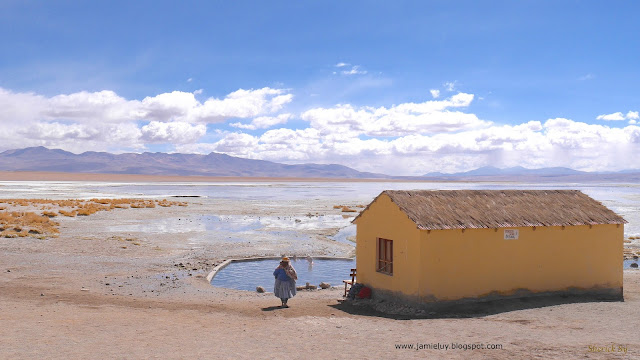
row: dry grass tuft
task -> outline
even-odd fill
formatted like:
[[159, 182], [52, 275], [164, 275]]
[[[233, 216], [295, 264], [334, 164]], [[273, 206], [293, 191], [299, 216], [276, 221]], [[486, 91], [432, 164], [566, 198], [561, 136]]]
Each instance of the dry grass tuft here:
[[31, 212], [0, 212], [0, 236], [6, 238], [25, 237], [31, 234], [43, 235], [56, 235], [59, 231], [57, 227], [59, 224], [53, 221], [48, 217]]
[[75, 217], [76, 215], [76, 211], [71, 211], [59, 210], [59, 213], [62, 215], [69, 217]]
[[[165, 200], [139, 199], [99, 199], [95, 198], [88, 200], [69, 199], [65, 200], [35, 199], [0, 199], [0, 204], [7, 204], [0, 207], [0, 237], [17, 237], [34, 236], [41, 239], [48, 237], [56, 237], [59, 232], [58, 228], [59, 224], [51, 219], [59, 215], [68, 217], [83, 216], [89, 216], [101, 211], [110, 211], [114, 209], [143, 208], [155, 208], [156, 204], [163, 207], [180, 206], [185, 206], [189, 204]], [[18, 207], [30, 207], [38, 210], [38, 213], [6, 210]], [[141, 245], [137, 241], [134, 245]], [[126, 239], [130, 242], [135, 239]]]

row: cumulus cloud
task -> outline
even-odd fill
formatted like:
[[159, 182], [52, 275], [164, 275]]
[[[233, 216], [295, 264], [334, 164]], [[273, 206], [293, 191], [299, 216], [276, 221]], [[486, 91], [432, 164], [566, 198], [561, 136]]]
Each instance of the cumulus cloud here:
[[405, 103], [388, 108], [384, 107], [375, 108], [371, 107], [356, 108], [351, 105], [340, 105], [330, 108], [317, 108], [306, 111], [301, 114], [301, 118], [309, 122], [313, 128], [318, 129], [322, 134], [333, 133], [389, 137], [418, 133], [422, 134], [426, 133], [447, 132], [489, 126], [490, 122], [478, 119], [476, 115], [452, 110], [454, 108], [464, 108], [469, 106], [473, 99], [473, 94], [459, 93], [447, 99], [439, 101], [428, 101], [421, 103]]
[[3, 130], [0, 137], [4, 149], [37, 145], [61, 147], [69, 150], [85, 146], [93, 151], [116, 148], [140, 149], [147, 143], [183, 144], [196, 141], [206, 133], [206, 124], [223, 122], [233, 118], [254, 118], [256, 128], [284, 122], [289, 118], [278, 114], [270, 119], [269, 114], [276, 113], [293, 100], [293, 95], [284, 90], [267, 88], [259, 89], [240, 89], [221, 98], [209, 98], [201, 103], [194, 96], [203, 93], [200, 89], [193, 93], [174, 91], [147, 97], [141, 100], [127, 99], [110, 90], [91, 92], [84, 91], [48, 97], [34, 93], [22, 93], [0, 88], [0, 121]]
[[430, 92], [433, 98], [435, 99], [439, 98], [440, 94], [440, 91], [436, 89], [432, 89], [431, 91], [430, 89]]
[[256, 118], [252, 120], [250, 124], [234, 123], [230, 123], [230, 126], [243, 129], [253, 130], [260, 129], [264, 129], [272, 127], [276, 125], [285, 124], [292, 116], [292, 114], [285, 113], [274, 117], [266, 116]]
[[25, 127], [8, 127], [3, 129], [0, 139], [5, 148], [21, 148], [29, 146], [44, 146], [64, 149], [75, 152], [83, 152], [88, 150], [101, 151], [120, 151], [125, 149], [134, 150], [142, 149], [144, 144], [140, 143], [141, 130], [134, 124], [123, 123], [115, 124], [99, 124], [94, 126], [86, 124], [51, 122], [38, 122]]
[[195, 125], [184, 122], [170, 122], [168, 123], [153, 121], [141, 128], [141, 139], [147, 143], [172, 143], [176, 144], [193, 143], [206, 134], [206, 125], [201, 124]]
[[[600, 115], [598, 119], [616, 121], [627, 120], [630, 125], [613, 127], [602, 124], [589, 124], [564, 118], [505, 125], [481, 119], [469, 110], [475, 95], [459, 92], [445, 98], [437, 97], [431, 92], [433, 99], [422, 102], [373, 107], [344, 104], [306, 109], [295, 114], [283, 110], [294, 100], [290, 91], [268, 88], [236, 91], [220, 98], [196, 99], [197, 91], [193, 93], [174, 91], [147, 97], [141, 100], [127, 99], [112, 91], [80, 92], [49, 97], [33, 93], [18, 93], [0, 88], [0, 142], [5, 149], [41, 145], [79, 152], [88, 150], [105, 151], [144, 150], [146, 144], [171, 144], [176, 151], [201, 153], [218, 152], [236, 156], [290, 163], [310, 162], [321, 163], [340, 163], [360, 170], [399, 175], [419, 175], [434, 171], [455, 172], [486, 165], [538, 167], [565, 166], [582, 170], [616, 170], [629, 165], [619, 160], [631, 158], [640, 151], [640, 127], [635, 125], [640, 119], [637, 110]], [[297, 117], [307, 123], [306, 128], [290, 129], [282, 126]], [[239, 119], [228, 124], [238, 130], [230, 132], [217, 125], [230, 119]], [[343, 67], [347, 71], [351, 65], [345, 63]], [[251, 135], [243, 130], [253, 130]]]
[[279, 89], [264, 88], [255, 90], [247, 90], [241, 89], [229, 94], [224, 99], [209, 98], [203, 104], [197, 100], [194, 93], [189, 93], [176, 91], [142, 99], [141, 117], [148, 120], [167, 121], [171, 119], [178, 121], [214, 123], [223, 122], [230, 118], [249, 118], [278, 111], [292, 101], [293, 95]]
[[630, 123], [635, 124], [635, 122], [630, 121], [636, 121], [640, 119], [640, 116], [638, 111], [628, 111], [626, 115], [621, 112], [617, 112], [610, 114], [605, 114], [597, 116], [596, 120], [613, 121], [622, 121], [629, 120], [630, 122]]
[[617, 113], [599, 115], [596, 119], [598, 120], [613, 121], [621, 121], [625, 120], [625, 115], [621, 112], [615, 112]]
[[621, 156], [637, 153], [640, 149], [640, 127], [611, 128], [606, 126], [594, 125], [556, 117], [543, 122], [535, 121], [514, 125], [492, 125], [480, 128], [429, 134], [410, 133], [394, 138], [363, 138], [355, 133], [346, 133], [340, 129], [330, 132], [312, 126], [305, 129], [274, 129], [257, 136], [240, 133], [229, 133], [216, 143], [203, 147], [208, 151], [224, 152], [231, 155], [289, 163], [311, 162], [326, 163], [340, 163], [360, 170], [399, 175], [419, 175], [434, 171], [455, 172], [491, 164], [497, 166], [514, 166], [519, 165], [531, 168], [555, 166], [564, 166], [585, 170], [619, 169]]
[[221, 99], [211, 98], [202, 103], [195, 98], [195, 93], [175, 91], [145, 98], [141, 101], [125, 99], [112, 91], [85, 92], [57, 95], [49, 98], [33, 93], [16, 93], [0, 88], [0, 100], [2, 120], [16, 120], [20, 122], [28, 121], [57, 120], [73, 121], [89, 123], [102, 122], [122, 122], [142, 120], [155, 121], [179, 121], [213, 123], [225, 121], [230, 118], [249, 118], [277, 112], [292, 100], [293, 96], [284, 90], [268, 88], [246, 90], [241, 89], [231, 93]]

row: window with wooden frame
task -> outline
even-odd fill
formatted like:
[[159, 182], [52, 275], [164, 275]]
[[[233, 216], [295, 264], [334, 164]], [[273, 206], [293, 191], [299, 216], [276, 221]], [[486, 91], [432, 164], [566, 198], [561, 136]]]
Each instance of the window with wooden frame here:
[[393, 275], [393, 241], [388, 239], [378, 238], [378, 252], [377, 271], [383, 273], [390, 275]]

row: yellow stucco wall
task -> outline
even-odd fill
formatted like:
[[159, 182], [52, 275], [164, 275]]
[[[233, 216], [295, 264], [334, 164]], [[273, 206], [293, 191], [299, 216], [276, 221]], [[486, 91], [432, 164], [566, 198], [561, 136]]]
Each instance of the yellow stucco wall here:
[[[416, 271], [416, 265], [420, 263], [420, 232], [412, 221], [392, 202], [388, 196], [384, 195], [378, 198], [361, 217], [356, 220], [357, 228], [356, 242], [357, 282], [370, 285], [375, 288], [406, 292], [414, 294], [418, 293], [420, 277]], [[394, 272], [392, 276], [376, 272], [377, 260], [377, 238], [384, 238], [393, 240]]]
[[[431, 230], [418, 230], [415, 224], [383, 193], [357, 221], [356, 249], [358, 281], [375, 289], [399, 293], [424, 302], [455, 300], [466, 298], [479, 298], [489, 295], [512, 295], [520, 289], [536, 293], [580, 289], [622, 289], [623, 279], [622, 263], [623, 243], [623, 225], [606, 225], [554, 227], [525, 227], [509, 228], [519, 230], [519, 237], [515, 240], [504, 240], [504, 229]], [[394, 240], [394, 274], [390, 276], [376, 272], [376, 246], [378, 237]]]
[[622, 288], [623, 274], [622, 268], [623, 236], [623, 226], [613, 225], [579, 226], [555, 227], [518, 227], [520, 237], [515, 240], [504, 240], [504, 229], [483, 229], [453, 230], [423, 231], [421, 239], [421, 286], [420, 297], [424, 300], [454, 300], [469, 297], [481, 297], [497, 291], [501, 295], [511, 295], [521, 289], [533, 292], [564, 291], [573, 288], [586, 290], [595, 288], [610, 289]]

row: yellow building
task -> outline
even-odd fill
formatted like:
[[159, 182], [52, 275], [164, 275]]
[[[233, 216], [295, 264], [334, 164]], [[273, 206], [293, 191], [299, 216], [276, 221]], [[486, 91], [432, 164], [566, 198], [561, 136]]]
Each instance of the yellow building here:
[[357, 281], [372, 288], [375, 297], [391, 297], [419, 303], [452, 302], [535, 295], [574, 294], [587, 294], [610, 299], [622, 299], [623, 279], [623, 237], [625, 220], [600, 203], [577, 190], [463, 190], [437, 191], [421, 190], [417, 191], [384, 191], [372, 201], [354, 221], [357, 226], [356, 254], [357, 268]]

